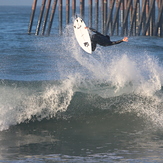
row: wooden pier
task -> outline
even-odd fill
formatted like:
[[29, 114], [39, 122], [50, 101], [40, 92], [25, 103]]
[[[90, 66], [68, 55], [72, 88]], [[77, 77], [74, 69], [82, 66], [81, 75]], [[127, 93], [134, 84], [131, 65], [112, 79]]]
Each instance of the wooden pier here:
[[[77, 15], [83, 18], [87, 25], [96, 29], [104, 34], [124, 36], [158, 36], [163, 37], [163, 0], [42, 0], [41, 6], [37, 6], [39, 0], [34, 0], [33, 2], [31, 15], [28, 30], [28, 34], [43, 35], [49, 35], [53, 32], [53, 28], [57, 28], [59, 34], [63, 34], [62, 33], [67, 24], [72, 24], [72, 19]], [[40, 13], [36, 17], [36, 9]]]

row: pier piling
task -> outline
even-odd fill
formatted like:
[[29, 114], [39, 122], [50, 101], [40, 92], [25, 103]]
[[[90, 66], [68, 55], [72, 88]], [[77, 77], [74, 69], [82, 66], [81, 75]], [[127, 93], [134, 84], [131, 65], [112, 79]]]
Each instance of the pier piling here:
[[59, 34], [62, 35], [62, 9], [63, 1], [61, 0], [59, 0]]
[[99, 0], [95, 0], [95, 26], [96, 30], [98, 30], [99, 22]]
[[112, 20], [113, 10], [115, 2], [115, 0], [111, 0], [110, 3], [110, 10], [107, 21], [105, 25], [105, 34], [107, 34], [109, 29], [109, 25], [111, 30], [112, 28]]
[[56, 11], [57, 1], [59, 0], [54, 0], [54, 2], [52, 6], [52, 10], [51, 13], [48, 27], [47, 31], [47, 35], [50, 35], [50, 33], [53, 21], [55, 12]]
[[46, 27], [48, 16], [51, 3], [51, 0], [48, 0], [46, 7], [45, 15], [42, 28], [42, 35], [44, 35]]
[[163, 0], [161, 3], [161, 0], [159, 4], [158, 2], [159, 10], [158, 19], [157, 20], [155, 29], [154, 34], [156, 36], [162, 36], [163, 25], [161, 23], [163, 20], [162, 16], [163, 14]]
[[84, 18], [84, 10], [85, 0], [80, 0], [80, 14], [81, 18]]
[[72, 0], [72, 16], [75, 17], [76, 13], [76, 0]]
[[70, 17], [69, 13], [70, 15], [70, 0], [66, 0], [66, 24], [69, 24]]
[[146, 35], [144, 34], [146, 33], [148, 28], [152, 26], [148, 26], [150, 25], [150, 20], [152, 15], [153, 7], [155, 0], [152, 0], [151, 4], [150, 2], [150, 7], [149, 14], [147, 18], [145, 27], [144, 28], [142, 35]]
[[45, 6], [46, 0], [42, 0], [42, 5], [40, 11], [40, 15], [38, 21], [37, 28], [36, 26], [36, 31], [35, 35], [38, 35], [39, 33], [42, 20], [44, 10]]
[[93, 12], [92, 4], [92, 0], [89, 0], [89, 5], [88, 3], [89, 7], [89, 27], [92, 27], [92, 10]]
[[37, 2], [37, 0], [34, 0], [32, 7], [32, 10], [29, 24], [28, 33], [29, 34], [31, 34], [32, 27], [35, 13]]

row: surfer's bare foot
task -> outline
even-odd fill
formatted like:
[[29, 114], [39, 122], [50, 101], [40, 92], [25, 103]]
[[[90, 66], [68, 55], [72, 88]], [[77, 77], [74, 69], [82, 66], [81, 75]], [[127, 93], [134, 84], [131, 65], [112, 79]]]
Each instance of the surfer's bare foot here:
[[125, 42], [128, 42], [128, 37], [124, 37], [122, 40]]

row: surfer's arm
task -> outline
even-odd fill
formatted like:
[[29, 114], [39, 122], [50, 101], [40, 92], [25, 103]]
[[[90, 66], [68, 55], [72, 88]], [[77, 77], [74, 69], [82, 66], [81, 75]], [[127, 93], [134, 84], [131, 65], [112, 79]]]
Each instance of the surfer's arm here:
[[120, 44], [118, 43], [124, 42], [128, 42], [128, 37], [124, 37], [122, 40], [114, 41], [111, 42], [111, 45]]
[[111, 41], [111, 45], [119, 44], [123, 42], [123, 40], [120, 40], [116, 41]]

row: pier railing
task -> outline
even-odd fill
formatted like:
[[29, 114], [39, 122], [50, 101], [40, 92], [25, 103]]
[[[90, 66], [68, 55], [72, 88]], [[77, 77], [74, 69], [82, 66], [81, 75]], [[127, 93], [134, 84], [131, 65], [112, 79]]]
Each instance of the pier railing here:
[[[65, 26], [72, 22], [69, 20], [77, 14], [85, 20], [87, 25], [94, 28], [98, 30], [104, 34], [115, 35], [119, 35], [124, 36], [122, 35], [133, 36], [163, 36], [163, 0], [42, 0], [38, 18], [35, 18], [35, 10], [39, 8], [37, 4], [39, 0], [34, 0], [33, 2], [31, 15], [28, 30], [28, 34], [35, 33], [35, 35], [50, 35], [53, 26], [57, 26], [59, 34], [62, 34], [63, 28]], [[38, 19], [36, 26], [34, 24], [34, 19]], [[54, 22], [54, 16], [56, 20]], [[31, 27], [35, 26], [35, 28]]]

